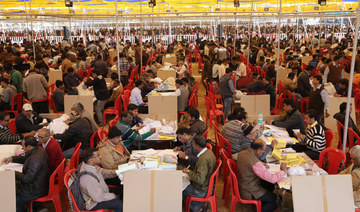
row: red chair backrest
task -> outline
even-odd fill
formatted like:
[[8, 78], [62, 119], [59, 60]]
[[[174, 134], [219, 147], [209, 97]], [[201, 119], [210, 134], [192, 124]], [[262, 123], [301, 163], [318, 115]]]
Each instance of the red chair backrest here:
[[[11, 103], [11, 111], [20, 111], [22, 110], [23, 100], [23, 93], [19, 93], [17, 94], [12, 98]], [[15, 109], [15, 100], [16, 102], [16, 106], [17, 106]]]
[[[58, 186], [59, 190], [57, 192], [61, 191], [62, 186], [63, 187], [64, 169], [65, 163], [65, 159], [62, 160], [62, 161], [56, 169], [51, 175], [49, 179], [49, 188], [48, 197], [49, 197], [53, 196], [56, 191], [55, 188], [55, 186]], [[57, 181], [57, 185], [56, 183]]]
[[228, 155], [232, 155], [232, 149], [230, 144], [228, 140], [223, 137], [220, 132], [216, 133], [218, 134], [219, 144], [221, 149], [222, 148], [227, 149], [227, 151]]
[[47, 95], [49, 99], [49, 96], [53, 95], [53, 94], [55, 90], [55, 83], [51, 84], [49, 87], [48, 85], [47, 91]]
[[343, 139], [342, 141], [344, 129], [345, 128], [342, 123], [337, 120], [337, 127], [339, 139], [338, 144], [338, 149], [342, 149]]
[[80, 152], [80, 148], [82, 144], [80, 141], [76, 146], [75, 146], [73, 155], [70, 160], [70, 169], [74, 169], [74, 168], [76, 169], [78, 167], [79, 163]]
[[196, 108], [195, 102], [196, 90], [193, 90], [193, 92], [190, 97], [188, 103], [189, 106], [192, 106]]
[[71, 176], [76, 170], [77, 169], [73, 169], [69, 170], [66, 174], [65, 172], [64, 179], [64, 184], [67, 189], [70, 196], [71, 200], [70, 202], [72, 203], [75, 210], [76, 211], [80, 211], [77, 206], [76, 203], [76, 202], [70, 189], [68, 183], [69, 179]]
[[122, 111], [121, 108], [121, 95], [118, 95], [118, 96], [115, 101], [114, 105], [114, 109], [118, 112], [117, 113], [116, 115], [120, 115]]
[[96, 147], [95, 145], [95, 141], [97, 145], [98, 142], [100, 142], [100, 137], [99, 139], [98, 131], [95, 131], [91, 137], [90, 138], [90, 146], [91, 148], [95, 148]]
[[10, 119], [9, 123], [8, 124], [9, 130], [14, 134], [16, 134], [16, 128], [15, 119]]
[[334, 132], [333, 132], [330, 130], [325, 130], [324, 133], [325, 131], [326, 143], [326, 148], [331, 147], [332, 142], [335, 136]]
[[346, 160], [346, 156], [344, 152], [339, 149], [330, 147], [321, 151], [319, 159], [319, 166], [320, 168], [324, 168], [325, 161], [328, 161], [328, 171], [327, 169], [328, 174], [336, 174], [342, 169], [344, 165]]
[[112, 120], [111, 120], [109, 124], [109, 128], [110, 128], [114, 126], [115, 126], [119, 119], [119, 116], [117, 116]]
[[360, 92], [356, 91], [354, 97], [355, 108], [360, 108]]
[[208, 135], [209, 128], [207, 128], [205, 132], [202, 134], [205, 138], [206, 139], [207, 139], [207, 135]]
[[355, 146], [355, 141], [359, 142], [360, 140], [359, 134], [358, 136], [356, 133], [352, 130], [354, 129], [348, 128], [348, 141], [346, 146], [350, 149]]
[[229, 171], [229, 175], [231, 176], [232, 186], [232, 196], [235, 196], [237, 199], [242, 200], [241, 196], [240, 195], [238, 186], [238, 182], [237, 178], [235, 174], [235, 170], [237, 170], [237, 166], [236, 162], [231, 159], [228, 159], [226, 162], [227, 167]]
[[212, 145], [210, 143], [206, 143], [207, 150], [208, 149], [212, 151]]
[[121, 95], [122, 102], [124, 110], [127, 110], [127, 108], [129, 104], [129, 99], [130, 97], [126, 95]]
[[309, 101], [309, 97], [304, 97], [301, 101], [301, 113], [304, 114], [307, 110]]
[[97, 132], [98, 132], [98, 135], [100, 139], [101, 140], [105, 139], [108, 135], [108, 131], [107, 133], [103, 128], [99, 128]]
[[205, 198], [207, 199], [208, 198], [211, 196], [216, 195], [216, 191], [218, 178], [219, 174], [219, 170], [221, 166], [222, 162], [221, 160], [217, 160], [216, 165], [217, 163], [217, 167], [214, 172], [211, 176], [209, 182], [209, 184], [207, 194]]

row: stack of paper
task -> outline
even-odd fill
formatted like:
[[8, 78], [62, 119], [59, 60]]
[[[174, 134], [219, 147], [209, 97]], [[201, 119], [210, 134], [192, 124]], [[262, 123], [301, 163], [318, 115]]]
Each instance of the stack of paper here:
[[284, 156], [282, 154], [282, 150], [280, 149], [275, 148], [272, 153], [272, 156], [278, 160], [279, 160], [280, 163], [285, 163], [289, 166], [300, 165], [304, 162], [304, 159], [303, 158], [298, 156], [298, 155], [294, 153], [290, 153]]

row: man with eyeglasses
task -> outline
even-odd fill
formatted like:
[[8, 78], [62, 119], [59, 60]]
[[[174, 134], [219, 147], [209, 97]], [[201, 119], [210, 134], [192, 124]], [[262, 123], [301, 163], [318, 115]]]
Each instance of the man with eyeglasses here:
[[49, 174], [52, 174], [60, 164], [64, 158], [60, 145], [54, 138], [50, 137], [50, 130], [46, 128], [43, 128], [38, 131], [37, 136], [36, 136], [40, 146], [45, 150], [48, 156], [49, 168]]
[[115, 170], [105, 169], [101, 168], [96, 164], [100, 164], [101, 160], [101, 156], [96, 148], [89, 148], [84, 151], [82, 156], [83, 160], [79, 167], [79, 173], [87, 172], [81, 176], [80, 180], [80, 184], [81, 192], [86, 203], [86, 210], [90, 210], [109, 209], [115, 212], [122, 212], [122, 201], [116, 198], [116, 194], [123, 195], [115, 188], [109, 188], [106, 184], [104, 179], [112, 178], [117, 177]]
[[12, 132], [10, 130], [8, 126], [8, 125], [10, 121], [10, 115], [6, 112], [0, 112], [0, 144], [13, 144], [19, 141], [24, 137], [31, 135], [35, 135], [36, 131], [34, 131], [27, 133], [19, 134], [15, 134]]

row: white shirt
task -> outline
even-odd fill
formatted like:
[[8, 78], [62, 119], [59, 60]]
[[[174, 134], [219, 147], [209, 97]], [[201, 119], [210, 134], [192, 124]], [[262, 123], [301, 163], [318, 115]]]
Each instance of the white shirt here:
[[134, 104], [138, 106], [143, 105], [144, 103], [142, 99], [141, 91], [138, 87], [134, 87], [136, 88], [132, 89], [130, 99], [130, 104]]
[[246, 65], [244, 63], [240, 63], [240, 64], [237, 69], [236, 72], [237, 75], [241, 77], [243, 77], [247, 76], [247, 74]]
[[222, 76], [226, 73], [226, 69], [227, 67], [223, 64], [221, 64], [218, 69], [218, 75], [220, 80]]
[[197, 156], [198, 158], [203, 154], [204, 154], [207, 149], [207, 147], [204, 148], [199, 152]]
[[46, 143], [42, 143], [42, 145], [43, 149], [47, 149], [46, 148], [49, 143], [51, 139], [50, 137]]

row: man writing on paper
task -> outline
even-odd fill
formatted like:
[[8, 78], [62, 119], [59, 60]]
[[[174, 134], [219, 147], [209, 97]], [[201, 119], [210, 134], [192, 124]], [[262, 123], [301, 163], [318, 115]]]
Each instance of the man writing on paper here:
[[36, 131], [32, 131], [28, 133], [20, 134], [13, 134], [13, 132], [11, 132], [8, 126], [8, 125], [10, 121], [10, 115], [6, 112], [0, 112], [0, 144], [14, 144], [14, 143], [19, 141], [22, 138], [27, 136], [32, 135], [32, 136], [36, 134]]
[[278, 206], [276, 201], [277, 197], [273, 192], [268, 190], [262, 186], [262, 180], [273, 184], [280, 181], [286, 173], [287, 169], [287, 165], [283, 163], [279, 166], [281, 171], [274, 174], [269, 171], [265, 165], [259, 158], [266, 150], [266, 143], [259, 139], [258, 139], [251, 143], [251, 148], [243, 151], [238, 154], [237, 163], [238, 170], [237, 171], [237, 176], [239, 180], [239, 189], [240, 195], [243, 199], [252, 200], [260, 200], [262, 207], [261, 212], [271, 212], [277, 208]]
[[192, 145], [194, 137], [189, 129], [184, 127], [180, 127], [176, 132], [177, 137], [179, 141], [183, 144], [181, 147], [178, 146], [173, 149], [176, 153], [177, 152], [179, 151], [178, 156], [178, 162], [177, 169], [181, 169], [185, 167], [187, 167], [192, 170], [194, 169], [196, 162], [198, 158], [197, 155], [199, 152]]
[[123, 111], [120, 116], [120, 118], [116, 125], [117, 128], [122, 132], [122, 136], [123, 142], [125, 146], [131, 153], [133, 149], [134, 150], [137, 149], [140, 141], [145, 139], [150, 136], [156, 132], [156, 128], [151, 128], [150, 131], [145, 133], [141, 135], [137, 131], [133, 130], [130, 126], [132, 122], [133, 118], [129, 111]]
[[302, 142], [299, 144], [295, 144], [291, 146], [297, 152], [304, 152], [313, 160], [318, 160], [319, 158], [320, 152], [325, 149], [326, 139], [324, 130], [321, 124], [319, 124], [316, 120], [316, 115], [317, 117], [316, 111], [310, 110], [308, 110], [305, 114], [305, 121], [307, 125], [309, 125], [308, 129], [307, 130], [306, 135], [300, 133], [296, 134], [297, 138], [297, 139]]
[[291, 131], [294, 129], [300, 129], [301, 132], [305, 132], [305, 126], [303, 117], [301, 113], [297, 110], [295, 101], [293, 99], [289, 98], [290, 99], [285, 99], [283, 103], [283, 107], [286, 112], [287, 113], [285, 117], [280, 120], [276, 121], [271, 120], [267, 121], [266, 120], [266, 124], [271, 124], [275, 126], [285, 128], [289, 131]]
[[[204, 197], [206, 196], [208, 190], [209, 182], [211, 176], [214, 172], [216, 168], [216, 160], [215, 156], [212, 151], [206, 148], [206, 141], [204, 137], [200, 135], [196, 135], [193, 140], [192, 145], [194, 149], [198, 152], [197, 157], [197, 161], [194, 170], [190, 170], [184, 167], [183, 172], [188, 174], [190, 178], [191, 183], [183, 192], [183, 201], [186, 202], [187, 196]], [[201, 208], [204, 210], [200, 210], [202, 203], [194, 201], [192, 201], [190, 207], [192, 211], [207, 211], [207, 208]]]
[[353, 193], [354, 201], [356, 207], [360, 207], [360, 145], [357, 145], [352, 148], [349, 151], [352, 164], [346, 169], [339, 173], [340, 174], [351, 174], [352, 178]]

